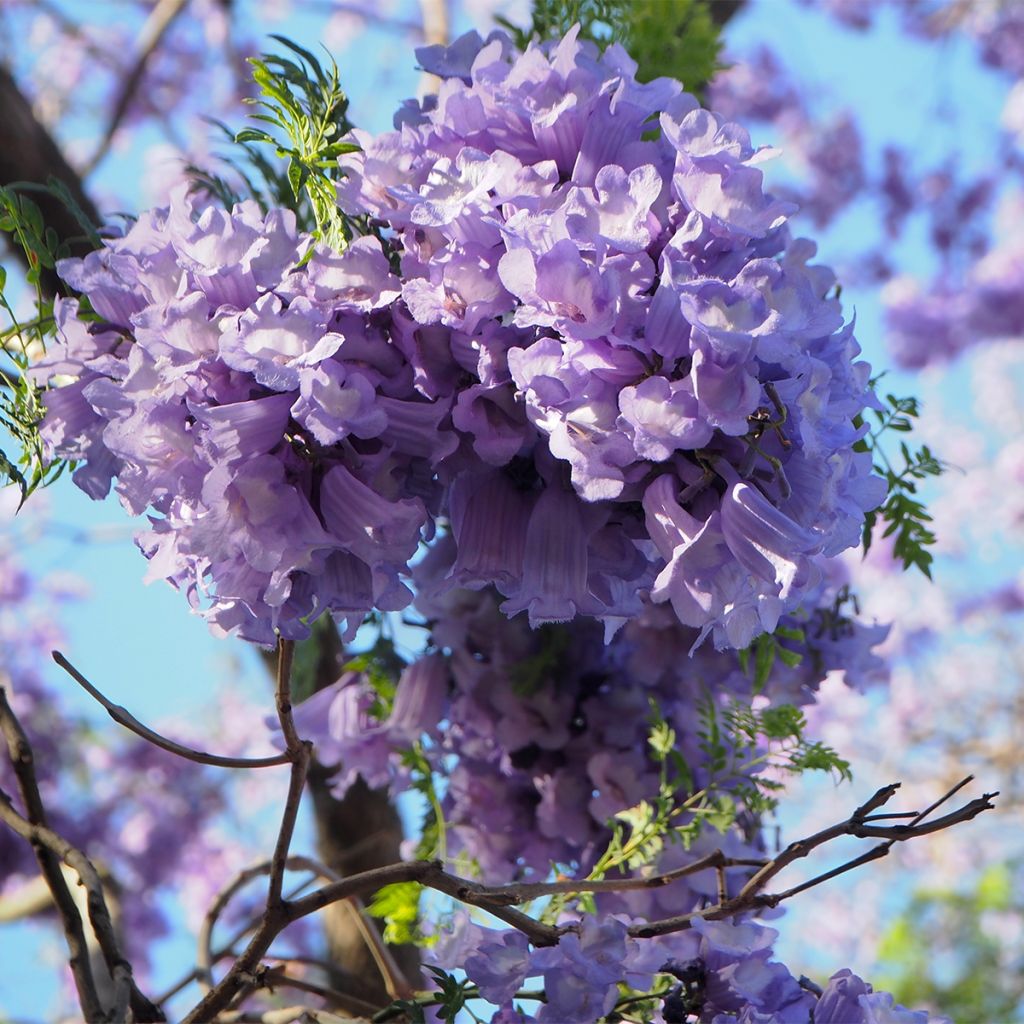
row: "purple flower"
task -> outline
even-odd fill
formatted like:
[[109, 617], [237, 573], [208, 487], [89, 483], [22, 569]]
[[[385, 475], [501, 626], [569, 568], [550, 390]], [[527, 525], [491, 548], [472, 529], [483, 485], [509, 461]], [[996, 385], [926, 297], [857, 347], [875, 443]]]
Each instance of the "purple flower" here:
[[531, 625], [569, 620], [590, 602], [587, 587], [587, 534], [578, 500], [571, 492], [554, 483], [544, 489], [533, 508], [526, 531], [521, 582], [501, 608], [508, 616], [527, 609]]
[[[74, 479], [96, 497], [115, 485], [129, 511], [155, 515], [151, 533], [141, 541], [152, 571], [181, 589], [214, 627], [262, 642], [307, 633], [311, 618], [328, 611], [354, 631], [362, 614], [406, 606], [411, 558], [447, 522], [456, 545], [430, 595], [440, 601], [452, 586], [499, 587], [507, 616], [526, 611], [533, 627], [587, 615], [602, 620], [609, 639], [652, 598], [718, 647], [743, 646], [798, 608], [820, 579], [819, 563], [857, 543], [865, 515], [883, 496], [853, 423], [869, 401], [866, 366], [834, 297], [832, 272], [812, 264], [814, 244], [790, 238], [784, 223], [793, 207], [765, 192], [760, 160], [745, 130], [705, 110], [669, 78], [641, 83], [626, 51], [580, 40], [578, 27], [559, 40], [517, 50], [502, 32], [423, 50], [421, 60], [445, 79], [435, 102], [404, 107], [391, 134], [352, 133], [359, 150], [342, 156], [338, 205], [374, 231], [337, 253], [314, 248], [285, 210], [264, 214], [251, 201], [226, 210], [177, 190], [167, 208], [150, 212], [82, 260], [61, 261], [59, 270], [108, 324], [86, 324], [71, 301], [56, 306], [60, 343], [33, 376], [78, 378], [48, 394], [42, 434], [52, 454], [82, 461]], [[574, 791], [557, 779], [550, 792]]]
[[324, 318], [318, 309], [307, 300], [298, 297], [285, 308], [278, 296], [267, 294], [256, 301], [252, 308], [240, 316], [235, 327], [227, 329], [222, 335], [220, 356], [231, 369], [250, 372], [258, 383], [277, 391], [294, 391], [299, 387], [299, 368], [313, 366], [334, 354], [342, 343], [343, 336], [326, 331]]
[[530, 966], [529, 940], [520, 932], [511, 930], [500, 933], [500, 941], [483, 941], [477, 946], [476, 951], [465, 960], [464, 967], [467, 977], [477, 985], [483, 998], [499, 1006], [510, 1003], [516, 992], [521, 986]]
[[385, 725], [396, 743], [410, 746], [425, 734], [436, 735], [446, 708], [448, 695], [449, 672], [444, 657], [438, 653], [423, 656], [403, 670], [397, 684], [394, 705]]
[[335, 778], [331, 788], [339, 799], [360, 776], [370, 786], [376, 788], [389, 782], [392, 770], [392, 741], [387, 729], [382, 727], [369, 714], [374, 694], [362, 675], [348, 671], [334, 684], [321, 690], [294, 708], [294, 724], [300, 736], [313, 741], [317, 759], [327, 767], [340, 767], [340, 772]]
[[579, 934], [570, 932], [563, 936], [557, 945], [535, 951], [530, 962], [530, 973], [542, 973], [547, 1000], [538, 1014], [537, 1021], [563, 1024], [588, 1024], [609, 1012], [615, 1002], [618, 982], [622, 978], [627, 942], [625, 925], [612, 917], [600, 922], [591, 917], [585, 917], [579, 924]]

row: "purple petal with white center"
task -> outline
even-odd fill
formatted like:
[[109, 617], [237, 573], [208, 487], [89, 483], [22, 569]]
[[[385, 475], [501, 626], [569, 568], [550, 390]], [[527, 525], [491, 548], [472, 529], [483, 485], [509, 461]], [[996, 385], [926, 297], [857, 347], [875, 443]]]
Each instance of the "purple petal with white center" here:
[[[329, 358], [315, 367], [302, 368], [299, 373], [299, 396], [291, 407], [291, 414], [320, 444], [331, 445], [342, 440], [350, 434], [360, 438], [372, 438], [378, 436], [388, 423], [387, 413], [379, 406], [375, 388], [361, 372], [349, 370], [345, 364]], [[283, 396], [290, 402], [292, 395]]]
[[297, 298], [286, 308], [276, 295], [266, 294], [240, 316], [235, 328], [226, 328], [221, 337], [220, 356], [226, 364], [234, 369], [250, 372], [260, 384], [277, 391], [294, 391], [299, 389], [299, 370], [303, 367], [312, 366], [332, 356], [343, 342], [343, 336], [326, 331], [322, 313], [306, 299]]
[[699, 414], [698, 404], [690, 378], [671, 382], [661, 376], [652, 376], [637, 385], [624, 388], [619, 394], [620, 424], [631, 436], [633, 446], [638, 457], [658, 462], [667, 461], [675, 450], [700, 448], [709, 443], [714, 433], [713, 428]]

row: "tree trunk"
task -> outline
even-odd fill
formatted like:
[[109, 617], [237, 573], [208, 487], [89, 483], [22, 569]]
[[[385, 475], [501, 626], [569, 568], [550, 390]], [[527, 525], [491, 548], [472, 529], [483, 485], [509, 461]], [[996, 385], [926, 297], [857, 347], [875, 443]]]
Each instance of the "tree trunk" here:
[[[84, 188], [80, 177], [69, 164], [50, 133], [34, 116], [31, 106], [6, 68], [0, 65], [0, 150], [0, 186], [19, 182], [45, 183], [52, 176], [64, 184], [85, 215], [95, 224], [100, 225], [99, 214]], [[31, 198], [40, 208], [44, 223], [55, 231], [60, 241], [68, 243], [73, 255], [83, 256], [92, 248], [85, 239], [80, 224], [59, 199], [45, 192], [33, 192]], [[43, 269], [41, 284], [46, 294], [53, 296], [61, 289], [59, 279], [54, 271]], [[24, 253], [15, 245], [16, 256], [24, 262]]]

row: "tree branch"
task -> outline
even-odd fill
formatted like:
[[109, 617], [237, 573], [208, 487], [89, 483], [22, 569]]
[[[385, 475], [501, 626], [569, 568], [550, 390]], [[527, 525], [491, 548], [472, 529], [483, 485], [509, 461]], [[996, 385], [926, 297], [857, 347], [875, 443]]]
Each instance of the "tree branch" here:
[[[750, 861], [733, 861], [717, 851], [674, 871], [641, 879], [580, 880], [488, 886], [447, 873], [439, 861], [398, 863], [338, 879], [299, 899], [274, 901], [270, 899], [255, 935], [229, 972], [186, 1019], [186, 1024], [207, 1020], [226, 1008], [242, 987], [261, 977], [257, 967], [276, 936], [290, 923], [342, 900], [371, 893], [386, 885], [401, 882], [417, 882], [471, 906], [480, 907], [521, 932], [536, 946], [551, 946], [575, 926], [549, 926], [510, 906], [555, 892], [609, 891], [658, 887], [702, 869], [722, 870], [727, 866], [750, 865]], [[792, 895], [884, 855], [897, 842], [918, 838], [969, 820], [992, 807], [993, 793], [987, 793], [944, 816], [927, 822], [923, 819], [967, 783], [967, 778], [922, 812], [915, 812], [910, 824], [878, 824], [893, 815], [872, 815], [895, 794], [898, 784], [882, 788], [842, 822], [791, 844], [770, 861], [753, 863], [762, 865], [737, 896], [687, 914], [629, 927], [630, 936], [648, 938], [688, 929], [697, 919], [718, 920], [766, 907], [774, 907]], [[781, 893], [763, 894], [763, 887], [785, 867], [841, 836], [883, 839], [879, 846], [837, 868]], [[235, 880], [216, 905], [221, 908], [242, 883]], [[274, 869], [275, 862], [248, 871]]]
[[131, 105], [145, 72], [148, 63], [167, 31], [188, 4], [188, 0], [158, 0], [140, 31], [136, 45], [136, 58], [130, 70], [123, 80], [102, 137], [95, 151], [83, 170], [84, 176], [88, 176], [104, 158]]
[[[53, 859], [57, 857], [75, 871], [86, 890], [88, 915], [100, 949], [115, 985], [115, 1005], [130, 1004], [134, 1018], [141, 1023], [165, 1021], [163, 1013], [147, 999], [135, 985], [130, 964], [121, 953], [98, 872], [85, 855], [45, 825], [45, 815], [35, 776], [31, 747], [23, 730], [7, 701], [4, 689], [0, 687], [0, 724], [18, 780], [28, 817], [20, 815], [6, 794], [0, 791], [0, 816], [9, 827], [32, 844], [62, 915], [73, 958], [80, 946], [83, 955], [87, 956], [81, 920], [59, 868]], [[107, 1020], [98, 1002], [92, 1003], [92, 994], [87, 983], [84, 990], [89, 1009], [82, 1007], [87, 1019]], [[66, 910], [66, 900], [70, 900], [74, 913], [74, 922]], [[90, 972], [89, 981], [95, 986]]]
[[229, 768], [256, 768], [276, 766], [290, 763], [291, 759], [287, 753], [261, 758], [239, 758], [222, 756], [195, 750], [167, 738], [144, 725], [122, 706], [112, 703], [59, 652], [53, 651], [53, 660], [87, 691], [107, 712], [113, 720], [137, 735], [158, 747], [190, 761], [209, 766]]
[[281, 638], [278, 645], [278, 666], [275, 699], [280, 727], [287, 744], [286, 754], [292, 766], [287, 797], [269, 871], [268, 894], [264, 914], [249, 944], [222, 980], [209, 991], [185, 1019], [184, 1024], [209, 1021], [228, 1005], [253, 974], [275, 938], [289, 922], [287, 908], [289, 904], [282, 897], [283, 880], [288, 860], [288, 854], [311, 758], [312, 744], [298, 736], [292, 716], [291, 695], [291, 672], [295, 643]]
[[[972, 780], [970, 776], [957, 784], [926, 810], [916, 814], [909, 824], [880, 825], [868, 823], [869, 814], [892, 798], [899, 784], [883, 787], [846, 820], [791, 844], [752, 877], [737, 896], [691, 913], [631, 927], [628, 934], [640, 938], [653, 937], [687, 929], [696, 919], [718, 920], [765, 907], [773, 908], [786, 899], [841, 874], [887, 855], [895, 843], [922, 837], [972, 819], [984, 811], [994, 807], [991, 801], [998, 793], [986, 793], [955, 811], [926, 823], [923, 818]], [[861, 838], [880, 838], [885, 841], [865, 853], [831, 870], [780, 893], [766, 894], [762, 891], [769, 881], [787, 867], [816, 849], [842, 836]]]
[[[226, 958], [237, 956], [234, 950], [238, 943], [250, 932], [257, 927], [260, 921], [260, 915], [254, 915], [250, 921], [235, 931], [232, 936], [214, 951], [209, 944], [212, 937], [212, 928], [215, 921], [209, 925], [211, 933], [208, 939], [201, 931], [197, 952], [197, 965], [154, 1000], [158, 1005], [162, 1005], [179, 993], [191, 982], [197, 981], [204, 993], [213, 988], [212, 965]], [[294, 886], [288, 897], [289, 901], [302, 893], [312, 883], [313, 878]], [[247, 880], [269, 871], [270, 861], [265, 861], [260, 866], [262, 870], [248, 875], [245, 871], [239, 874], [247, 874]], [[306, 859], [299, 857], [291, 857], [289, 861]], [[217, 917], [222, 911], [222, 906], [217, 912]], [[204, 917], [204, 931], [206, 926]]]
[[279, 722], [287, 745], [286, 753], [292, 764], [287, 797], [277, 840], [272, 857], [269, 877], [267, 906], [272, 907], [283, 904], [282, 889], [289, 849], [295, 826], [312, 754], [312, 743], [301, 739], [296, 730], [292, 715], [290, 680], [294, 651], [294, 641], [281, 639], [278, 646], [278, 668], [275, 698]]
[[[92, 223], [99, 224], [102, 218], [84, 189], [80, 176], [68, 163], [56, 142], [47, 130], [35, 117], [29, 103], [6, 68], [0, 66], [0, 142], [0, 186], [20, 181], [45, 182], [51, 175], [65, 185], [78, 206]], [[56, 232], [59, 239], [69, 245], [72, 255], [84, 256], [93, 248], [82, 236], [82, 228], [74, 216], [56, 196], [45, 192], [34, 196], [45, 224]], [[47, 294], [53, 296], [61, 290], [60, 280], [54, 271], [43, 268], [40, 283]], [[15, 255], [24, 263], [26, 258], [20, 247], [14, 246]]]
[[81, 1009], [86, 1021], [106, 1020], [89, 962], [89, 953], [80, 914], [59, 865], [59, 858], [48, 844], [33, 838], [32, 827], [45, 827], [45, 817], [40, 801], [31, 799], [35, 788], [30, 781], [33, 774], [31, 746], [7, 701], [5, 689], [0, 688], [0, 725], [28, 814], [27, 823], [16, 811], [7, 794], [0, 790], [0, 817], [8, 826], [31, 842], [42, 874], [59, 914], [69, 952], [69, 962]]
[[[271, 871], [272, 861], [264, 861], [239, 872], [219, 894], [205, 915], [198, 939], [197, 970], [182, 985], [194, 977], [207, 992], [213, 987], [212, 966], [214, 961], [221, 958], [252, 926], [248, 927], [234, 937], [225, 950], [215, 955], [212, 948], [213, 930], [220, 915], [237, 892], [254, 879]], [[366, 919], [365, 911], [357, 897], [352, 896], [348, 901], [354, 914], [358, 917], [357, 924], [383, 978], [388, 995], [393, 999], [410, 997], [412, 991], [377, 929]], [[339, 876], [328, 867], [313, 859], [302, 855], [288, 856], [286, 868], [293, 871], [307, 871], [329, 883], [340, 881]], [[309, 884], [308, 880], [288, 896], [289, 901]], [[353, 998], [353, 1002], [364, 1006], [371, 1005], [364, 1001]], [[176, 989], [158, 1001], [163, 1003]]]
[[[341, 878], [395, 863], [401, 859], [402, 823], [386, 789], [372, 789], [359, 777], [340, 799], [333, 795], [331, 773], [313, 760], [306, 786], [312, 798], [319, 860]], [[374, 964], [379, 959], [366, 939], [369, 928], [378, 936], [375, 945], [381, 943], [382, 922], [353, 911], [352, 905], [344, 902], [330, 906], [322, 919], [330, 960], [336, 964], [330, 980], [331, 988], [348, 992], [361, 1000], [382, 1005], [391, 995]], [[336, 627], [327, 615], [314, 622], [311, 637], [296, 648], [296, 664], [292, 678], [293, 695], [300, 701], [337, 681], [347, 657]], [[418, 985], [420, 952], [414, 944], [388, 945], [387, 950], [409, 986]], [[266, 659], [272, 674], [277, 669]]]

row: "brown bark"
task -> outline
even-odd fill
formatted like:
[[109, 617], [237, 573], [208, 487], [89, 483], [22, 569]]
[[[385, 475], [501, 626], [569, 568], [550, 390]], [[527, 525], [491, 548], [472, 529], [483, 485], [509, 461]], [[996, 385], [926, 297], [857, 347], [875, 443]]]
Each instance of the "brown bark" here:
[[[0, 186], [18, 182], [45, 183], [50, 176], [60, 180], [67, 188], [83, 212], [96, 224], [100, 223], [99, 215], [79, 176], [69, 164], [51, 134], [36, 118], [28, 101], [7, 69], [0, 64]], [[54, 230], [61, 241], [67, 242], [75, 255], [84, 255], [92, 248], [84, 238], [81, 226], [60, 200], [48, 193], [34, 192], [31, 198], [40, 208], [45, 224]], [[53, 271], [43, 270], [42, 285], [47, 294], [55, 295], [60, 287], [59, 280]], [[16, 255], [24, 261], [23, 253], [18, 248]]]

